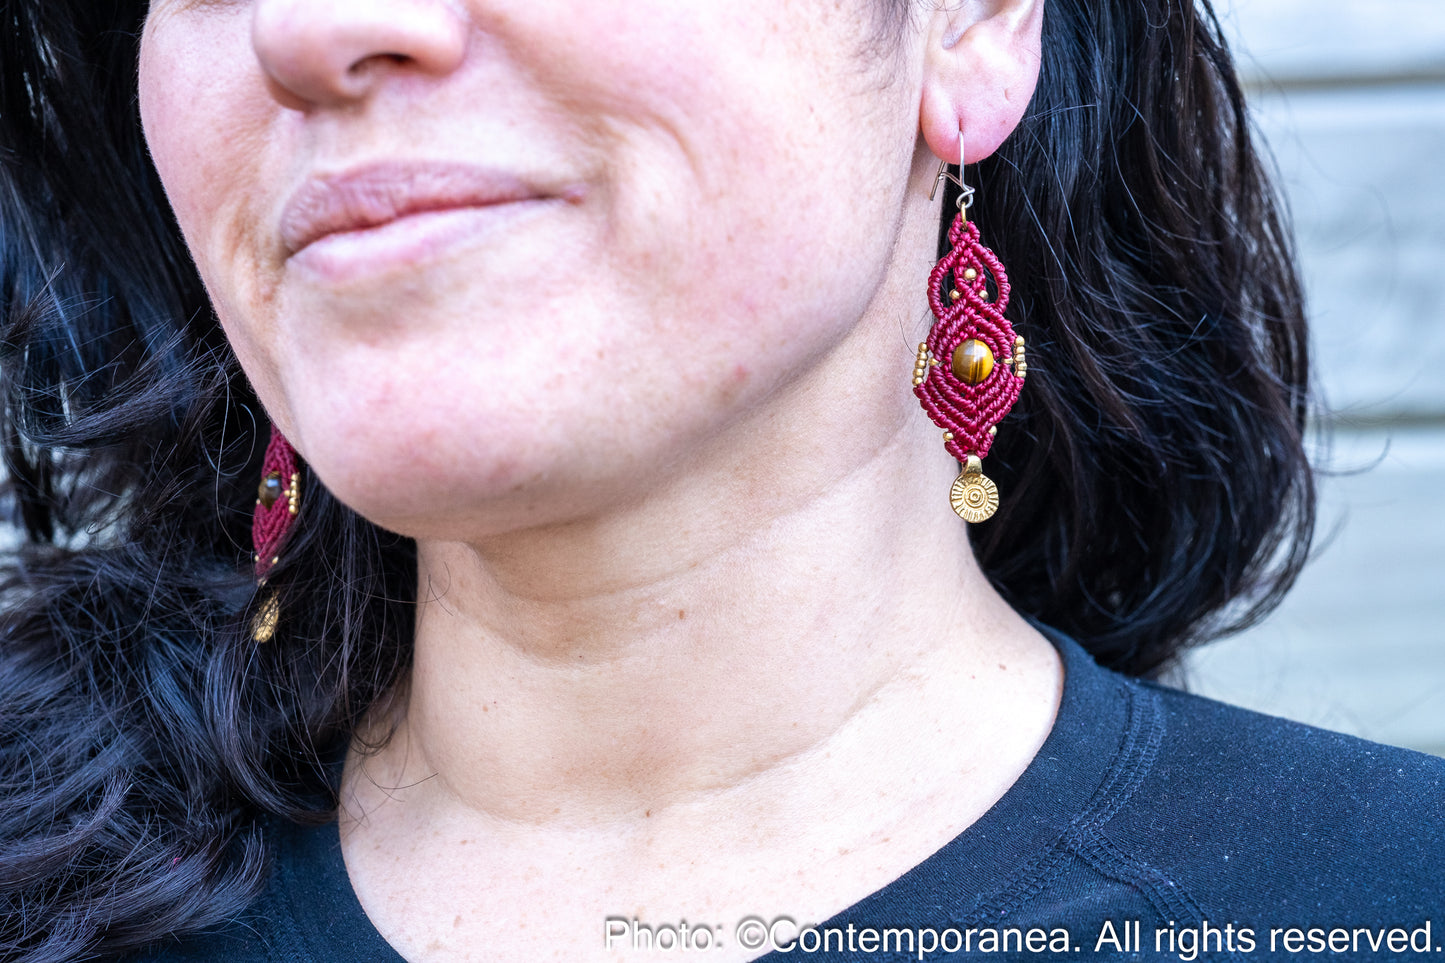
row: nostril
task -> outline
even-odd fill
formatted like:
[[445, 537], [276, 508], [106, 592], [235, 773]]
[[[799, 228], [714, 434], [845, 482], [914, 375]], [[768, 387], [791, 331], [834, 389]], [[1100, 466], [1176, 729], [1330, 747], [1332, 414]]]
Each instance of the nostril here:
[[361, 75], [377, 62], [382, 62], [396, 66], [407, 66], [415, 63], [415, 58], [399, 53], [382, 53], [373, 55], [350, 65], [347, 69], [347, 73], [353, 77]]
[[468, 24], [464, 12], [441, 0], [254, 0], [251, 39], [258, 59], [279, 97], [294, 101], [301, 110], [307, 105], [338, 105], [364, 98], [394, 77], [413, 73], [439, 77], [456, 69], [465, 58]]

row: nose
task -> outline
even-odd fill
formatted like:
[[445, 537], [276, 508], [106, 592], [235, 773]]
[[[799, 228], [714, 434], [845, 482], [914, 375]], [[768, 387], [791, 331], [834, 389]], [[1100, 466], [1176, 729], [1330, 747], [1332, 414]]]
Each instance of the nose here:
[[293, 98], [302, 102], [294, 107], [336, 106], [363, 99], [388, 77], [401, 73], [441, 76], [457, 68], [465, 54], [467, 27], [465, 14], [452, 5], [452, 0], [256, 0], [253, 8], [252, 43], [259, 62], [282, 99]]

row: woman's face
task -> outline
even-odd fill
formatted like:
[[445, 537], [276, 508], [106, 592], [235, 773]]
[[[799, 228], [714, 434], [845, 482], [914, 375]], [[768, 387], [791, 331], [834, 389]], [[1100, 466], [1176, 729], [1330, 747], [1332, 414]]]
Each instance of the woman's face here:
[[[141, 112], [150, 150], [222, 325], [270, 414], [332, 491], [369, 518], [412, 535], [448, 536], [461, 518], [495, 530], [591, 510], [681, 466], [839, 348], [886, 287], [917, 142], [921, 53], [910, 39], [883, 41], [873, 0], [152, 0], [140, 61]], [[900, 386], [912, 357], [901, 347]]]

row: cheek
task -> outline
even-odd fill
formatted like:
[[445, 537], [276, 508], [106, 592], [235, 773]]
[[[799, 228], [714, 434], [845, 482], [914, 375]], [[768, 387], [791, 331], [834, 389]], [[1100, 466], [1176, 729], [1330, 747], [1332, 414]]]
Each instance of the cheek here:
[[[625, 5], [590, 5], [573, 19], [571, 33], [536, 38], [566, 82], [594, 100], [587, 108], [605, 121], [604, 137], [611, 157], [608, 236], [599, 245], [614, 273], [645, 280], [651, 297], [670, 294], [673, 301], [653, 304], [661, 316], [696, 314], [699, 298], [732, 306], [740, 335], [758, 330], [757, 314], [774, 311], [782, 299], [806, 313], [856, 317], [861, 307], [856, 297], [885, 257], [914, 143], [917, 109], [899, 75], [919, 72], [916, 65], [885, 76], [856, 56], [866, 39], [850, 3], [851, 18], [816, 0], [738, 0], [728, 3], [634, 1]], [[599, 46], [594, 38], [606, 35], [617, 41]]]
[[158, 13], [148, 19], [139, 49], [139, 109], [147, 146], [193, 260], [243, 363], [252, 354], [250, 324], [235, 324], [235, 318], [253, 318], [269, 300], [267, 261], [274, 257], [273, 244], [264, 237], [256, 187], [267, 175], [267, 132], [273, 116], [249, 42], [248, 20], [237, 11]]
[[234, 73], [227, 70], [227, 39], [210, 30], [189, 29], [193, 16], [159, 14], [148, 20], [142, 35], [139, 60], [139, 106], [144, 133], [150, 153], [189, 244], [204, 239], [219, 200], [224, 196], [225, 176], [232, 151], [225, 119], [234, 108]]

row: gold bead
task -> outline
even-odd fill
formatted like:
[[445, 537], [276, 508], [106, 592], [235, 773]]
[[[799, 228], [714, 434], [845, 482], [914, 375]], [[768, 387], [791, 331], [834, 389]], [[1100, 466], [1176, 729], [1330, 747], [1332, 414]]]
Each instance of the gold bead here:
[[963, 275], [966, 280], [974, 280], [977, 276], [977, 271], [973, 268], [967, 268]]
[[970, 339], [961, 343], [954, 351], [951, 366], [954, 376], [966, 384], [976, 385], [984, 381], [992, 371], [995, 361], [991, 349], [984, 343], [976, 339]]
[[1016, 346], [1023, 347], [1025, 343], [1025, 339], [1021, 336], [1017, 336], [1015, 342]]
[[956, 302], [962, 297], [961, 292], [956, 289], [950, 290], [949, 296], [951, 300]]
[[996, 426], [990, 426], [988, 433], [991, 437], [996, 436], [997, 432]]
[[943, 436], [945, 441], [952, 441], [955, 436], [951, 431], [944, 431]]

